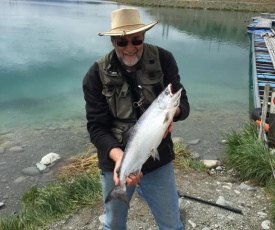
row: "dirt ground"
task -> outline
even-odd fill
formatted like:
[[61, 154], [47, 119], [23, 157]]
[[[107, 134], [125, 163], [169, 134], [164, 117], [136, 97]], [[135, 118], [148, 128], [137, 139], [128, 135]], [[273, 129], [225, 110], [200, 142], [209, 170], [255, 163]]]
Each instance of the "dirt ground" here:
[[[7, 146], [4, 152], [0, 154], [0, 201], [5, 204], [0, 210], [0, 215], [11, 215], [20, 211], [21, 205], [20, 196], [32, 186], [41, 187], [48, 183], [56, 180], [55, 175], [56, 169], [70, 157], [85, 151], [90, 144], [84, 121], [78, 122], [72, 121], [62, 125], [50, 124], [46, 127], [26, 127], [22, 129], [0, 131], [0, 146]], [[175, 172], [178, 188], [182, 193], [215, 203], [221, 195], [231, 206], [242, 210], [243, 215], [237, 214], [227, 210], [186, 199], [180, 199], [182, 217], [187, 229], [193, 229], [204, 230], [211, 229], [234, 230], [249, 230], [272, 229], [261, 227], [262, 223], [268, 223], [268, 198], [263, 189], [259, 188], [249, 191], [240, 189], [240, 183], [226, 170], [224, 175], [210, 175], [206, 172], [196, 173], [185, 172], [176, 168]], [[236, 116], [227, 116], [214, 122], [202, 120], [198, 117], [194, 117], [196, 123], [190, 118], [190, 122], [185, 123], [185, 133], [180, 133], [182, 123], [177, 124], [173, 132], [177, 136], [188, 137], [188, 141], [199, 139], [197, 144], [190, 146], [191, 151], [199, 153], [202, 159], [218, 159], [222, 154], [224, 146], [221, 134], [227, 128], [237, 126]], [[103, 229], [99, 217], [104, 213], [102, 201], [94, 207], [90, 208], [85, 207], [78, 212], [67, 216], [63, 219], [48, 226], [46, 230], [60, 230]], [[128, 230], [134, 230], [139, 229], [154, 230], [158, 229], [150, 212], [145, 202], [135, 195], [130, 204], [128, 223]], [[22, 170], [35, 165], [44, 155], [53, 152], [60, 154], [60, 158], [56, 164], [45, 173], [41, 173], [34, 175], [25, 175]], [[15, 152], [8, 151], [10, 146], [21, 146], [23, 151]], [[221, 126], [221, 131], [215, 128]], [[244, 116], [240, 121], [246, 119]], [[227, 125], [223, 125], [225, 120]]]
[[[272, 229], [262, 227], [268, 219], [267, 213], [268, 207], [268, 198], [262, 188], [256, 188], [256, 190], [240, 190], [240, 183], [234, 177], [225, 175], [217, 175], [211, 176], [205, 172], [197, 173], [186, 172], [176, 169], [175, 171], [179, 190], [184, 194], [204, 200], [213, 202], [215, 203], [221, 195], [232, 207], [242, 211], [242, 215], [228, 210], [184, 198], [180, 199], [181, 203], [180, 207], [182, 220], [185, 224], [185, 229], [212, 230], [216, 229], [227, 230], [249, 230]], [[104, 212], [101, 202], [100, 201], [97, 206], [92, 208], [83, 208], [74, 214], [66, 216], [63, 220], [57, 222], [47, 227], [47, 230], [87, 229], [94, 230], [104, 229], [99, 219]], [[130, 205], [128, 221], [128, 229], [131, 230], [143, 229], [148, 230], [157, 230], [158, 228], [151, 213], [146, 203], [135, 193]]]

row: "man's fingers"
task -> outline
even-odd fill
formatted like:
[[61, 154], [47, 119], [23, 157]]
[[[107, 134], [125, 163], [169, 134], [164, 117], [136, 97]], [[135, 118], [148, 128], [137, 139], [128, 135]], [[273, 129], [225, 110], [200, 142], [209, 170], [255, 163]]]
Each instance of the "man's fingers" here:
[[140, 184], [140, 181], [143, 175], [144, 174], [140, 173], [136, 175], [132, 174], [130, 174], [126, 179], [127, 187], [129, 187], [137, 185], [139, 182]]

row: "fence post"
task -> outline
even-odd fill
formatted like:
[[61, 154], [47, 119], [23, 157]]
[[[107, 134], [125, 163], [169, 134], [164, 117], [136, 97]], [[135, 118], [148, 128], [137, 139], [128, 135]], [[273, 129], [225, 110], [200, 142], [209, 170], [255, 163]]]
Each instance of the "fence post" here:
[[261, 120], [260, 127], [258, 135], [258, 140], [262, 141], [264, 140], [263, 136], [264, 137], [263, 133], [265, 132], [264, 127], [264, 126], [266, 122], [267, 111], [268, 103], [270, 88], [270, 84], [268, 83], [266, 83], [264, 89], [263, 101], [262, 108]]
[[269, 120], [269, 124], [268, 139], [268, 143], [269, 147], [275, 147], [275, 88], [272, 88], [271, 101], [270, 105]]

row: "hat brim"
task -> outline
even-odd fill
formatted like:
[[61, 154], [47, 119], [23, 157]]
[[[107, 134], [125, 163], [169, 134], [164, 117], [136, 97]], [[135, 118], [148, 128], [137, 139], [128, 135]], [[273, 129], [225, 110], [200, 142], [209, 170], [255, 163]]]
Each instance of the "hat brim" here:
[[120, 28], [114, 29], [110, 31], [106, 32], [101, 32], [97, 34], [100, 36], [123, 36], [136, 33], [143, 31], [146, 31], [150, 29], [158, 23], [158, 21], [155, 21], [147, 25], [142, 25], [142, 26], [138, 28], [132, 27], [134, 26], [130, 26], [127, 28]]

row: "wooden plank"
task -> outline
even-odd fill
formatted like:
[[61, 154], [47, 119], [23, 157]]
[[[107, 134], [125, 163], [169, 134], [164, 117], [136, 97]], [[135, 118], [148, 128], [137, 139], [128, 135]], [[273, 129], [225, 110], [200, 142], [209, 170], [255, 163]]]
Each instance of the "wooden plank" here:
[[[264, 38], [269, 52], [273, 65], [274, 70], [275, 68], [275, 37], [271, 37], [266, 36]], [[273, 35], [275, 36], [275, 34]]]

